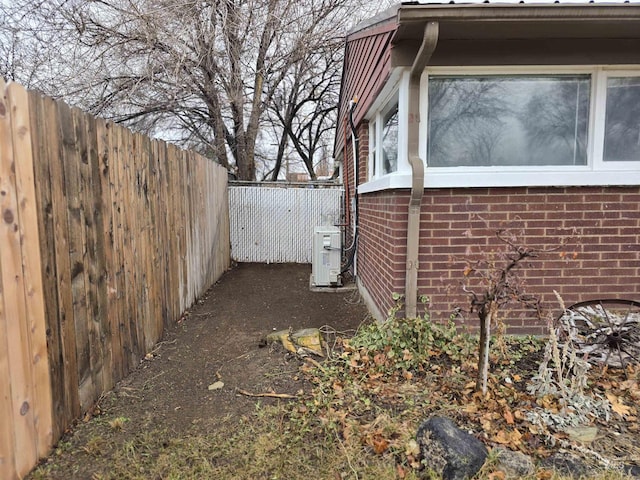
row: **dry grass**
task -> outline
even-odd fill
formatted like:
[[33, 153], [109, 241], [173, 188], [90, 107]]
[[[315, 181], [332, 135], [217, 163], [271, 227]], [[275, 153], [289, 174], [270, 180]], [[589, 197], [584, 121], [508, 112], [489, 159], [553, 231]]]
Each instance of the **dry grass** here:
[[[500, 444], [537, 456], [549, 455], [555, 448], [547, 442], [550, 431], [531, 432], [523, 412], [526, 405], [557, 407], [550, 399], [538, 400], [526, 392], [526, 381], [537, 373], [537, 361], [541, 356], [541, 343], [533, 338], [501, 344], [501, 352], [495, 354], [487, 397], [478, 397], [469, 382], [474, 376], [474, 339], [462, 336], [451, 337], [452, 332], [420, 334], [420, 352], [409, 352], [406, 344], [416, 332], [403, 325], [391, 337], [371, 329], [361, 332], [358, 340], [339, 343], [333, 358], [321, 364], [305, 363], [301, 369], [311, 383], [311, 391], [298, 400], [287, 401], [277, 400], [267, 406], [257, 400], [254, 413], [238, 418], [227, 418], [193, 426], [187, 435], [177, 436], [165, 430], [135, 431], [125, 419], [93, 419], [85, 441], [61, 445], [55, 454], [32, 474], [32, 479], [89, 478], [94, 480], [191, 479], [359, 479], [401, 479], [438, 478], [426, 473], [420, 461], [414, 436], [420, 422], [431, 415], [446, 415], [465, 428], [471, 430], [489, 446]], [[492, 454], [476, 480], [499, 480], [503, 478]], [[627, 478], [617, 471], [595, 471], [586, 478], [597, 480], [620, 480]], [[530, 480], [567, 480], [571, 478], [539, 468]], [[608, 423], [594, 420], [605, 434]], [[598, 389], [598, 378], [590, 378], [590, 386]], [[618, 418], [611, 426], [622, 427], [624, 419]], [[624, 391], [619, 390], [620, 399], [628, 400]], [[377, 352], [374, 347], [381, 342], [385, 345]], [[630, 373], [638, 380], [639, 370]], [[432, 342], [425, 349], [423, 341]]]

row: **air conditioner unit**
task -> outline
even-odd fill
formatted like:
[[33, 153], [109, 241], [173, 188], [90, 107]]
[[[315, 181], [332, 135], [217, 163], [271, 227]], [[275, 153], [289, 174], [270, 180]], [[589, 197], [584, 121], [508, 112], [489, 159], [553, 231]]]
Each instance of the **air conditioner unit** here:
[[341, 239], [340, 228], [333, 226], [317, 226], [314, 228], [312, 262], [312, 275], [311, 284], [317, 287], [340, 286], [341, 257]]

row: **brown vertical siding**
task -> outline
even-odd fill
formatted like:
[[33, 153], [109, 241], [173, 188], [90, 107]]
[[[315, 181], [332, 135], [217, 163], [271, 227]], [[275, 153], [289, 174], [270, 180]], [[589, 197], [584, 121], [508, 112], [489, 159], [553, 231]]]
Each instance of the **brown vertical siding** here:
[[366, 112], [385, 82], [390, 72], [390, 59], [391, 39], [396, 27], [394, 22], [378, 28], [368, 36], [358, 37], [352, 40], [348, 39], [346, 44], [338, 119], [338, 127], [334, 149], [334, 156], [339, 157], [343, 152], [345, 145], [345, 133], [349, 134], [343, 125], [348, 125], [348, 119], [349, 103], [354, 97], [358, 97], [358, 104], [356, 108], [354, 118], [357, 125], [363, 119]]
[[[552, 291], [557, 290], [568, 304], [595, 298], [640, 298], [640, 203], [640, 187], [500, 188], [446, 189], [426, 191], [422, 204], [418, 293], [431, 297], [431, 310], [434, 320], [446, 320], [456, 307], [467, 307], [468, 301], [461, 289], [466, 258], [480, 258], [482, 252], [496, 251], [502, 246], [495, 236], [496, 229], [510, 226], [524, 230], [523, 242], [530, 246], [543, 248], [554, 247], [561, 236], [574, 229], [578, 234], [565, 248], [533, 260], [523, 274], [528, 292], [541, 297], [546, 308], [556, 316], [560, 310]], [[408, 190], [362, 195], [360, 201], [360, 241], [358, 268], [360, 279], [381, 311], [386, 312], [393, 304], [391, 293], [404, 291], [404, 271]], [[515, 308], [505, 310], [505, 319], [511, 333], [544, 333], [546, 327], [529, 313], [519, 311]], [[474, 328], [477, 319], [466, 314], [463, 322]]]

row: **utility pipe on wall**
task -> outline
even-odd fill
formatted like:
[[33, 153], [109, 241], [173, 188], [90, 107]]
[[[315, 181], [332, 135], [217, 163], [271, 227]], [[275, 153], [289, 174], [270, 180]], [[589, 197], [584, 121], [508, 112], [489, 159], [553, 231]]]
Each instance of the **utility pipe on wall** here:
[[424, 193], [424, 164], [419, 155], [420, 101], [420, 84], [421, 76], [436, 47], [439, 31], [439, 22], [428, 22], [425, 27], [422, 43], [411, 68], [408, 102], [409, 106], [408, 125], [408, 155], [412, 173], [412, 183], [408, 214], [407, 237], [407, 251], [405, 293], [405, 314], [407, 318], [415, 318], [417, 314], [417, 284], [419, 264], [419, 246], [421, 201]]

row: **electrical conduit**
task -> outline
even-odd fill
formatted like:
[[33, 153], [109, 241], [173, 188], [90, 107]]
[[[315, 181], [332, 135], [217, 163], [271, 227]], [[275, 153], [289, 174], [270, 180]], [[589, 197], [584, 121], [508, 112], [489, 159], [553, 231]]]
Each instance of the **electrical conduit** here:
[[[354, 122], [353, 114], [357, 105], [357, 96], [350, 101], [349, 108], [349, 113], [348, 118], [351, 131], [353, 152], [354, 176], [353, 186], [354, 190], [353, 210], [354, 210], [353, 220], [352, 231], [352, 244], [343, 251], [350, 253], [346, 264], [341, 268], [341, 274], [346, 273], [353, 264], [353, 276], [356, 277], [357, 273], [357, 266], [355, 262], [358, 234], [358, 192], [357, 192], [359, 176], [359, 140]], [[348, 202], [348, 191], [345, 191]]]

